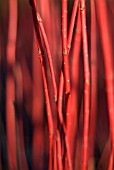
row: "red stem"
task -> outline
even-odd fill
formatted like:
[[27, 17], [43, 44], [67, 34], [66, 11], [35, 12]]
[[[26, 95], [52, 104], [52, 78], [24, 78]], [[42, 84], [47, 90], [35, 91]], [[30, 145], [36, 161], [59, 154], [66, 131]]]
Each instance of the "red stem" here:
[[63, 64], [64, 71], [65, 87], [65, 92], [66, 94], [70, 93], [70, 78], [69, 63], [68, 57], [67, 44], [67, 0], [62, 0], [62, 48]]
[[75, 159], [75, 155], [74, 144], [76, 149], [76, 144], [75, 144], [77, 140], [76, 140], [78, 124], [78, 114], [80, 102], [79, 99], [80, 99], [78, 93], [79, 93], [78, 89], [79, 85], [79, 65], [80, 57], [81, 41], [81, 25], [80, 12], [78, 9], [78, 13], [77, 24], [76, 31], [74, 41], [74, 46], [72, 56], [72, 71], [71, 69], [72, 77], [71, 75], [72, 81], [71, 96], [69, 102], [69, 107], [67, 113], [67, 133], [70, 146], [71, 150], [70, 148], [73, 164], [74, 164]]
[[70, 151], [68, 139], [66, 131], [66, 127], [64, 121], [62, 113], [62, 105], [63, 95], [63, 91], [64, 85], [63, 87], [64, 83], [63, 74], [61, 70], [60, 81], [59, 91], [58, 94], [59, 94], [58, 99], [58, 112], [59, 120], [63, 129], [64, 134], [65, 136], [65, 140], [66, 152], [66, 156], [68, 164], [69, 169], [71, 170], [72, 169], [72, 165], [71, 160]]
[[110, 156], [109, 163], [108, 170], [113, 170], [113, 153], [111, 153]]
[[53, 66], [51, 54], [48, 41], [47, 38], [43, 25], [42, 20], [39, 14], [37, 12], [37, 19], [39, 26], [40, 29], [42, 34], [46, 49], [49, 63], [51, 75], [52, 77], [53, 86], [54, 90], [54, 97], [56, 103], [57, 100], [57, 88], [55, 78]]
[[89, 151], [90, 149], [89, 153], [91, 158], [90, 159], [94, 157], [95, 138], [96, 121], [97, 104], [97, 53], [96, 55], [97, 51], [97, 42], [96, 37], [97, 39], [96, 30], [96, 18], [95, 5], [95, 1], [93, 0], [90, 1], [91, 13], [91, 49], [90, 53], [91, 57], [91, 106], [90, 123], [90, 131], [89, 136], [90, 144]]
[[71, 18], [70, 22], [70, 26], [68, 36], [67, 46], [68, 48], [68, 53], [69, 53], [71, 46], [72, 38], [73, 32], [75, 21], [77, 11], [79, 0], [74, 0], [74, 5], [73, 6]]
[[56, 139], [54, 141], [54, 170], [57, 170], [57, 152]]
[[42, 95], [43, 91], [43, 88], [41, 70], [40, 63], [37, 58], [37, 52], [36, 54], [37, 48], [35, 38], [34, 36], [33, 41], [33, 62], [32, 60], [33, 66], [33, 88], [32, 111], [32, 115], [33, 133], [32, 151], [32, 169], [35, 170], [39, 169], [40, 170], [44, 169], [44, 158], [43, 160], [44, 152], [44, 119], [43, 115], [44, 111], [44, 96]]
[[64, 128], [65, 124], [64, 126], [64, 121], [62, 113], [62, 106], [63, 102], [62, 104], [63, 99], [63, 95], [64, 85], [64, 81], [63, 72], [61, 71], [60, 77], [60, 81], [58, 93], [58, 107], [57, 105], [58, 109], [59, 118], [61, 125], [63, 126], [63, 130]]
[[86, 25], [86, 12], [85, 8], [86, 8], [85, 4], [85, 0], [80, 0], [80, 8], [81, 14], [82, 30], [83, 47], [83, 54], [84, 70], [84, 124], [83, 131], [84, 129], [83, 136], [83, 146], [82, 163], [82, 170], [87, 170], [88, 154], [88, 145], [89, 129], [89, 124], [90, 108], [90, 72], [89, 65], [88, 48], [87, 34]]
[[15, 100], [15, 85], [14, 80], [13, 69], [15, 62], [15, 54], [16, 44], [17, 26], [17, 2], [16, 0], [14, 1], [9, 1], [9, 26], [8, 35], [7, 52], [7, 68], [8, 70], [6, 80], [6, 121], [7, 139], [8, 159], [9, 166], [9, 170], [15, 169], [16, 170], [17, 168], [17, 163], [16, 146], [16, 133], [15, 116], [14, 104]]
[[43, 63], [43, 57], [42, 59], [41, 49], [39, 48], [38, 54], [39, 52], [39, 57], [41, 64], [42, 73], [43, 81], [44, 89], [46, 104], [47, 118], [48, 122], [49, 136], [49, 170], [53, 170], [53, 133], [54, 135], [53, 123], [52, 112], [50, 102], [49, 96], [47, 83], [45, 71]]
[[57, 99], [57, 88], [55, 78], [53, 65], [52, 60], [50, 49], [46, 34], [44, 28], [41, 17], [40, 16], [38, 12], [36, 12], [36, 7], [33, 1], [32, 3], [34, 4], [30, 4], [32, 5], [32, 10], [33, 16], [34, 26], [36, 34], [37, 39], [38, 41], [38, 35], [37, 37], [39, 30], [40, 29], [43, 39], [47, 53], [48, 60], [51, 74], [52, 79], [52, 83], [54, 91], [54, 98], [56, 103]]
[[61, 142], [59, 131], [57, 129], [57, 135], [56, 133], [57, 136], [57, 140], [56, 138], [57, 142], [57, 163], [58, 167], [57, 165], [58, 169], [59, 170], [63, 170], [62, 159], [62, 155]]

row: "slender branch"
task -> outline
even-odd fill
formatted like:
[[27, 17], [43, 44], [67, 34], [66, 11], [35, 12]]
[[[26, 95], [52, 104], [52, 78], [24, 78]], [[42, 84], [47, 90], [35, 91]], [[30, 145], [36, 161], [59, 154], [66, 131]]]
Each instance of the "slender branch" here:
[[80, 55], [81, 45], [81, 36], [82, 38], [81, 31], [81, 25], [80, 10], [78, 10], [78, 15], [76, 28], [74, 40], [74, 45], [72, 55], [72, 62], [71, 77], [72, 83], [71, 92], [71, 96], [69, 102], [69, 106], [67, 112], [66, 122], [67, 126], [67, 133], [70, 146], [71, 156], [73, 164], [74, 165], [75, 157], [75, 153], [74, 144], [76, 149], [77, 133], [78, 129], [78, 112], [80, 107], [81, 101], [78, 94], [79, 94], [79, 88], [78, 90], [79, 84], [79, 75], [80, 77], [79, 68]]
[[33, 91], [32, 108], [32, 116], [33, 132], [32, 149], [32, 164], [33, 170], [40, 169], [44, 169], [44, 158], [43, 160], [44, 152], [44, 147], [45, 149], [44, 142], [44, 135], [45, 137], [44, 130], [44, 114], [43, 116], [44, 108], [44, 96], [42, 95], [43, 91], [42, 75], [41, 72], [40, 62], [38, 62], [37, 55], [36, 50], [37, 52], [37, 47], [35, 39], [36, 38], [34, 35], [33, 42], [33, 57], [32, 61], [33, 71], [32, 69], [33, 77]]
[[89, 129], [89, 124], [90, 108], [90, 73], [89, 64], [88, 47], [87, 35], [86, 24], [86, 9], [85, 11], [86, 7], [85, 0], [80, 0], [80, 10], [81, 14], [82, 30], [83, 47], [83, 54], [84, 70], [84, 125], [83, 129], [84, 127], [83, 136], [83, 146], [82, 163], [82, 170], [87, 170], [88, 154], [88, 145]]
[[50, 49], [46, 34], [44, 28], [42, 21], [42, 20], [39, 14], [36, 10], [36, 8], [34, 3], [33, 1], [33, 5], [31, 2], [32, 8], [32, 10], [34, 25], [37, 39], [39, 39], [38, 36], [39, 33], [38, 33], [40, 29], [44, 42], [47, 53], [48, 60], [50, 69], [50, 71], [52, 79], [52, 83], [54, 91], [54, 98], [56, 103], [57, 99], [57, 87], [55, 78], [53, 65], [52, 60]]
[[42, 55], [40, 47], [38, 47], [38, 51], [39, 57], [41, 64], [42, 73], [43, 81], [44, 89], [46, 104], [47, 118], [48, 122], [49, 136], [49, 170], [53, 170], [53, 136], [54, 132], [53, 123], [52, 113], [50, 101], [49, 96], [47, 84], [46, 76], [44, 67]]
[[57, 137], [56, 141], [57, 139], [57, 166], [58, 164], [57, 168], [58, 166], [58, 170], [63, 170], [62, 158], [62, 154], [61, 141], [59, 132], [58, 130], [56, 135]]
[[57, 170], [57, 152], [56, 139], [54, 141], [54, 170]]
[[72, 170], [72, 166], [70, 152], [69, 144], [67, 135], [66, 128], [63, 117], [62, 112], [62, 105], [63, 95], [63, 91], [64, 85], [63, 87], [64, 83], [63, 74], [61, 70], [60, 81], [59, 91], [58, 94], [59, 94], [58, 99], [58, 112], [59, 120], [63, 129], [64, 134], [65, 138], [66, 153], [67, 160], [69, 169]]
[[91, 13], [91, 42], [90, 49], [91, 47], [90, 51], [91, 59], [91, 106], [90, 123], [90, 131], [89, 136], [90, 146], [89, 151], [90, 149], [90, 157], [92, 158], [94, 156], [95, 138], [96, 120], [97, 104], [97, 53], [96, 55], [97, 51], [97, 41], [96, 43], [97, 39], [96, 20], [95, 1], [93, 0], [90, 1]]
[[64, 71], [65, 87], [65, 92], [66, 94], [70, 93], [70, 77], [69, 62], [68, 57], [67, 42], [67, 0], [62, 0], [62, 48], [63, 64]]
[[67, 40], [68, 53], [69, 53], [71, 46], [72, 39], [74, 26], [75, 22], [76, 15], [78, 7], [79, 0], [74, 0], [74, 5], [73, 6], [71, 18], [70, 22], [70, 26], [68, 34], [68, 42]]
[[108, 170], [113, 170], [113, 153], [111, 151], [109, 162]]

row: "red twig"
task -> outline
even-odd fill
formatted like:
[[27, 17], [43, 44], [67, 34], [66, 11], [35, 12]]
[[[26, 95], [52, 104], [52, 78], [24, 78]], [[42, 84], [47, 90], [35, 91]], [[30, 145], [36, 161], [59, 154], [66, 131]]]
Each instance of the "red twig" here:
[[49, 63], [50, 70], [52, 79], [52, 83], [54, 91], [54, 98], [56, 102], [57, 100], [57, 88], [55, 78], [53, 65], [52, 60], [50, 49], [46, 34], [44, 28], [42, 21], [42, 20], [39, 14], [36, 10], [36, 7], [33, 1], [32, 4], [33, 2], [32, 7], [33, 18], [35, 30], [37, 39], [38, 39], [37, 34], [38, 36], [39, 29], [40, 29], [44, 42], [47, 53], [47, 55]]
[[[74, 2], [73, 10], [71, 19], [69, 32], [67, 46], [69, 48], [68, 52], [70, 52], [69, 44], [71, 44], [72, 37], [74, 25], [76, 14], [78, 4], [78, 0]], [[69, 95], [67, 99], [66, 106], [66, 117], [67, 121], [65, 122], [67, 122], [67, 126], [70, 124], [69, 119], [70, 121], [69, 114], [69, 106], [71, 95]], [[68, 136], [67, 134], [65, 138], [66, 144], [67, 148], [68, 146], [68, 150], [67, 154], [69, 155], [69, 161], [68, 159], [69, 165], [69, 167], [73, 167], [70, 165], [72, 164], [71, 161], [70, 151], [69, 148]], [[58, 98], [58, 112], [61, 112], [62, 106], [62, 102], [61, 104], [62, 96], [64, 95], [60, 94], [61, 92], [61, 90], [59, 91], [59, 97], [61, 98]], [[63, 77], [62, 79], [63, 74], [61, 70], [60, 79], [59, 87], [61, 87], [58, 89], [61, 89], [62, 86], [63, 88]], [[66, 135], [66, 128], [64, 128], [65, 127], [63, 124], [63, 126], [65, 133]], [[62, 7], [64, 8], [68, 8], [65, 6], [64, 7], [64, 3]], [[64, 42], [65, 41], [63, 44], [65, 44], [66, 40], [65, 38]], [[63, 24], [65, 22], [64, 20]], [[66, 3], [68, 2], [63, 2]], [[66, 17], [65, 15], [64, 17]]]
[[91, 158], [89, 159], [93, 158], [94, 154], [95, 141], [95, 137], [96, 121], [97, 104], [97, 53], [96, 55], [97, 51], [97, 40], [96, 19], [95, 2], [96, 1], [92, 0], [90, 1], [91, 13], [91, 45], [90, 49], [91, 61], [91, 106], [90, 123], [90, 130], [89, 137], [90, 145], [89, 150], [90, 150], [89, 154], [90, 152], [90, 156]]
[[111, 151], [109, 162], [108, 170], [113, 170], [113, 155]]
[[88, 145], [89, 129], [89, 123], [90, 107], [90, 72], [89, 65], [88, 48], [87, 34], [86, 25], [86, 9], [85, 11], [86, 7], [85, 0], [80, 0], [80, 8], [81, 14], [82, 30], [83, 46], [83, 54], [84, 70], [84, 124], [83, 141], [83, 146], [82, 163], [82, 170], [87, 170], [88, 154]]
[[39, 27], [41, 31], [45, 45], [47, 52], [47, 54], [49, 62], [50, 69], [52, 77], [53, 84], [54, 92], [55, 101], [57, 101], [57, 90], [55, 78], [53, 66], [51, 54], [48, 42], [47, 38], [43, 25], [42, 20], [39, 14], [37, 12], [37, 20], [39, 24]]
[[64, 85], [63, 87], [64, 83], [63, 74], [61, 70], [60, 81], [60, 83], [58, 95], [59, 95], [58, 98], [58, 112], [59, 120], [63, 129], [64, 134], [65, 138], [66, 153], [66, 156], [68, 164], [68, 168], [71, 170], [72, 170], [72, 166], [70, 152], [69, 144], [67, 135], [66, 131], [66, 127], [64, 121], [62, 113], [62, 105], [63, 95], [63, 91]]
[[63, 127], [64, 130], [64, 125], [65, 127], [62, 113], [62, 107], [63, 101], [62, 103], [63, 99], [63, 95], [64, 85], [64, 80], [63, 73], [61, 70], [60, 81], [58, 93], [58, 107], [57, 105], [58, 109], [59, 119], [61, 124]]
[[70, 78], [69, 63], [68, 57], [67, 42], [67, 0], [62, 0], [62, 48], [63, 64], [64, 71], [65, 87], [65, 92], [66, 94], [70, 93]]
[[44, 89], [46, 104], [47, 118], [48, 122], [49, 136], [49, 170], [53, 170], [53, 134], [54, 132], [53, 125], [52, 112], [50, 103], [48, 90], [46, 76], [44, 67], [43, 62], [43, 60], [40, 47], [39, 46], [38, 55], [39, 53], [39, 57], [41, 64], [42, 73], [43, 81]]
[[43, 117], [44, 107], [44, 96], [42, 95], [43, 91], [43, 87], [41, 70], [40, 63], [37, 58], [37, 52], [36, 54], [37, 49], [36, 40], [35, 42], [35, 37], [34, 35], [33, 44], [33, 62], [32, 60], [33, 66], [33, 97], [32, 102], [33, 100], [32, 107], [32, 115], [33, 133], [32, 151], [32, 164], [33, 170], [40, 169], [44, 169], [44, 162], [43, 158], [44, 154], [44, 121]]
[[56, 141], [57, 139], [57, 164], [58, 170], [63, 170], [62, 159], [62, 155], [61, 142], [59, 131], [58, 130], [56, 135], [57, 137]]
[[75, 35], [74, 42], [74, 46], [72, 56], [72, 61], [71, 78], [72, 82], [71, 95], [69, 102], [69, 106], [67, 115], [66, 119], [68, 119], [67, 122], [67, 133], [70, 146], [70, 149], [73, 163], [74, 165], [75, 155], [74, 144], [76, 148], [76, 140], [78, 124], [78, 112], [80, 103], [80, 99], [78, 93], [79, 93], [78, 89], [79, 85], [79, 65], [80, 57], [81, 39], [81, 25], [80, 12], [78, 9], [78, 14], [76, 30]]
[[71, 46], [72, 38], [73, 32], [75, 21], [77, 11], [79, 0], [74, 0], [74, 5], [73, 6], [71, 18], [70, 22], [70, 26], [68, 36], [67, 46], [68, 48], [68, 53], [69, 53]]
[[57, 170], [57, 152], [56, 139], [54, 141], [54, 170]]

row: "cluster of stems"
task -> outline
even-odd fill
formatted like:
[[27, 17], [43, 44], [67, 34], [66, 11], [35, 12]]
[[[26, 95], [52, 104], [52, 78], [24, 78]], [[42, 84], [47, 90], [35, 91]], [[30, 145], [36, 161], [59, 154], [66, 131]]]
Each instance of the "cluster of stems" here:
[[[0, 127], [3, 131], [4, 128], [2, 120], [5, 116], [5, 122], [7, 157], [7, 168], [10, 170], [16, 170], [20, 169], [25, 170], [40, 170], [44, 169], [55, 170], [100, 170], [101, 168], [109, 170], [113, 170], [114, 166], [114, 72], [112, 40], [110, 33], [111, 29], [109, 19], [108, 8], [113, 9], [110, 7], [111, 1], [109, 3], [105, 0], [73, 0], [71, 14], [69, 10], [68, 0], [60, 0], [60, 5], [61, 13], [59, 14], [55, 1], [51, 0], [28, 0], [28, 7], [29, 5], [31, 23], [33, 31], [32, 38], [31, 56], [32, 66], [26, 62], [27, 54], [23, 52], [27, 47], [23, 47], [21, 52], [22, 58], [18, 58], [18, 48], [20, 48], [21, 41], [18, 37], [18, 26], [21, 22], [18, 22], [18, 10], [20, 10], [17, 0], [8, 0], [8, 28], [6, 44], [6, 56], [5, 101], [4, 99], [5, 113], [3, 116], [0, 109]], [[3, 170], [4, 156], [2, 145], [2, 140], [0, 140], [0, 170]], [[100, 129], [104, 117], [106, 117], [106, 135], [102, 135]], [[99, 99], [101, 94], [102, 88], [105, 99]], [[0, 54], [0, 67], [2, 67], [2, 62], [3, 58]], [[31, 144], [31, 158], [30, 158], [28, 149]], [[99, 159], [94, 156], [99, 149]], [[2, 94], [2, 83], [0, 85], [0, 91]], [[0, 53], [2, 50], [1, 41], [0, 43]], [[102, 119], [100, 124], [99, 121], [100, 115]], [[29, 134], [29, 125], [32, 129]], [[1, 31], [0, 26], [0, 37], [2, 40]], [[2, 77], [0, 73], [0, 81], [2, 82]], [[102, 67], [98, 67], [102, 61]], [[99, 76], [103, 73], [104, 78]], [[2, 100], [0, 96], [0, 104]], [[29, 139], [32, 135], [32, 140]], [[46, 160], [46, 165], [43, 164]], [[44, 115], [46, 112], [46, 118]], [[103, 147], [101, 146], [103, 142]]]

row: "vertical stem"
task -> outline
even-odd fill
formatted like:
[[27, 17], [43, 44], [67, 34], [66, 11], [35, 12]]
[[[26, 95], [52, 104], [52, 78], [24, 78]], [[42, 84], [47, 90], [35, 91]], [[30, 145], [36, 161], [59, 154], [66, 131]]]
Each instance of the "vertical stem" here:
[[[69, 116], [67, 113], [67, 120], [68, 118], [67, 125], [67, 133], [70, 146], [71, 156], [73, 164], [74, 166], [75, 157], [75, 153], [76, 149], [75, 150], [74, 147], [75, 144], [75, 148], [76, 148], [76, 140], [78, 124], [78, 114], [80, 102], [78, 87], [79, 87], [79, 64], [80, 58], [81, 40], [81, 25], [80, 10], [78, 10], [78, 15], [76, 29], [74, 40], [74, 44], [72, 56], [72, 61], [71, 78], [72, 82], [71, 95], [69, 102], [69, 106], [68, 110]], [[71, 106], [72, 104], [72, 108]]]
[[60, 82], [58, 92], [58, 107], [57, 105], [58, 109], [58, 113], [60, 122], [63, 127], [65, 126], [64, 123], [63, 115], [62, 114], [62, 110], [63, 98], [64, 84], [64, 80], [63, 73], [61, 70], [60, 77]]
[[94, 151], [95, 137], [96, 121], [97, 104], [97, 53], [96, 55], [97, 51], [97, 42], [96, 37], [97, 39], [96, 30], [96, 18], [95, 5], [95, 1], [93, 0], [90, 1], [91, 13], [91, 47], [90, 51], [91, 59], [91, 106], [90, 123], [90, 131], [89, 135], [90, 147], [89, 146], [90, 154], [91, 159], [94, 155]]
[[62, 112], [62, 105], [63, 95], [63, 91], [64, 85], [63, 87], [64, 83], [63, 74], [61, 70], [60, 80], [59, 89], [58, 96], [59, 94], [58, 99], [58, 107], [57, 105], [58, 109], [58, 114], [59, 120], [63, 129], [65, 140], [66, 152], [66, 156], [68, 164], [68, 168], [71, 170], [72, 168], [72, 164], [71, 160], [70, 151], [68, 137], [66, 132], [66, 128], [63, 117]]
[[7, 138], [7, 142], [8, 156], [9, 170], [15, 169], [16, 170], [17, 168], [17, 163], [16, 146], [16, 134], [15, 117], [14, 103], [15, 101], [15, 86], [14, 81], [13, 68], [15, 64], [15, 53], [16, 45], [17, 27], [17, 1], [15, 0], [10, 0], [9, 3], [9, 26], [8, 35], [7, 52], [7, 69], [6, 86], [6, 120]]
[[57, 170], [57, 152], [56, 139], [54, 141], [54, 170]]
[[63, 64], [64, 71], [65, 87], [65, 92], [66, 94], [70, 93], [70, 78], [69, 63], [68, 57], [67, 44], [67, 0], [62, 0], [62, 48]]
[[109, 162], [108, 170], [113, 170], [113, 155], [111, 151]]
[[49, 170], [53, 170], [53, 143], [54, 145], [53, 140], [53, 135], [54, 131], [53, 124], [52, 112], [51, 107], [49, 96], [48, 88], [47, 83], [45, 71], [44, 67], [43, 60], [40, 47], [37, 49], [39, 49], [38, 54], [39, 54], [39, 58], [41, 63], [42, 75], [43, 79], [44, 91], [46, 103], [47, 118], [48, 122], [49, 136]]
[[37, 58], [37, 54], [35, 54], [37, 50], [36, 41], [35, 42], [35, 37], [34, 35], [33, 42], [33, 59], [32, 63], [33, 67], [33, 89], [32, 110], [32, 116], [33, 130], [33, 134], [32, 151], [32, 169], [35, 170], [39, 169], [40, 170], [44, 169], [44, 158], [43, 160], [44, 154], [44, 114], [43, 116], [44, 110], [44, 96], [42, 95], [43, 91], [43, 87], [41, 71], [40, 63]]
[[84, 125], [83, 129], [84, 127], [83, 138], [83, 146], [82, 163], [82, 170], [87, 170], [88, 154], [88, 144], [89, 128], [89, 123], [90, 107], [90, 73], [89, 64], [88, 47], [87, 35], [86, 24], [86, 9], [85, 11], [86, 7], [85, 0], [80, 0], [80, 8], [81, 14], [82, 30], [83, 47], [83, 54], [84, 70]]
[[63, 170], [62, 159], [62, 152], [61, 143], [60, 134], [58, 130], [57, 131], [57, 135], [56, 133], [57, 137], [57, 163], [58, 167], [57, 165], [58, 169], [59, 170]]

